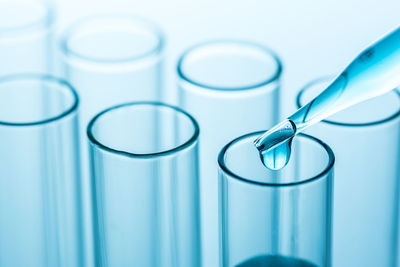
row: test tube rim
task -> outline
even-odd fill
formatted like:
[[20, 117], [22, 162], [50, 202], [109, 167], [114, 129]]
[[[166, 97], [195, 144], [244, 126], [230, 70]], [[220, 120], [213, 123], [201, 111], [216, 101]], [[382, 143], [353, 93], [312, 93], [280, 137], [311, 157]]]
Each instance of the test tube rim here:
[[50, 75], [45, 74], [27, 73], [22, 74], [15, 74], [4, 76], [0, 78], [0, 86], [4, 83], [9, 82], [29, 80], [41, 82], [45, 83], [50, 82], [55, 84], [67, 91], [71, 94], [72, 98], [71, 105], [70, 105], [57, 115], [52, 116], [46, 119], [29, 122], [12, 122], [4, 121], [0, 120], [0, 126], [24, 127], [33, 126], [43, 125], [52, 123], [56, 121], [59, 121], [73, 113], [77, 113], [79, 105], [79, 97], [76, 91], [72, 85], [67, 81], [57, 77]]
[[[219, 39], [215, 40], [211, 40], [196, 44], [186, 49], [181, 55], [178, 60], [176, 69], [179, 78], [189, 83], [202, 88], [214, 91], [224, 92], [225, 91], [231, 93], [237, 91], [256, 89], [276, 81], [280, 78], [283, 68], [282, 62], [276, 52], [268, 47], [258, 43], [250, 41], [245, 40], [225, 39]], [[185, 75], [183, 69], [183, 63], [186, 57], [197, 49], [207, 47], [215, 44], [233, 44], [242, 45], [255, 48], [261, 50], [273, 59], [276, 65], [276, 69], [273, 75], [262, 81], [251, 85], [245, 86], [237, 86], [226, 87], [207, 85], [207, 84], [198, 82]]]
[[48, 28], [52, 25], [54, 24], [55, 18], [55, 7], [50, 1], [40, 0], [35, 0], [35, 2], [36, 2], [43, 6], [45, 13], [43, 16], [36, 20], [28, 24], [15, 27], [6, 28], [0, 29], [0, 35], [2, 35], [2, 38], [13, 37], [19, 35], [24, 32], [29, 31], [35, 32], [35, 31], [44, 29]]
[[[104, 151], [114, 154], [126, 157], [140, 159], [140, 158], [144, 159], [169, 156], [190, 147], [197, 142], [200, 132], [200, 128], [197, 122], [194, 117], [184, 110], [178, 107], [164, 103], [160, 102], [152, 101], [135, 101], [121, 104], [113, 106], [103, 110], [97, 114], [92, 118], [88, 124], [86, 131], [87, 137], [90, 144]], [[92, 130], [95, 123], [101, 116], [111, 111], [122, 108], [126, 107], [135, 106], [139, 105], [144, 105], [156, 107], [162, 107], [166, 108], [171, 109], [175, 112], [179, 113], [189, 119], [193, 126], [193, 133], [190, 138], [178, 145], [171, 149], [167, 149], [162, 151], [149, 153], [134, 153], [126, 151], [115, 149], [106, 145], [99, 141], [97, 139], [93, 133]]]
[[[59, 46], [62, 53], [65, 57], [71, 56], [74, 58], [87, 62], [92, 62], [100, 64], [109, 65], [133, 63], [146, 59], [153, 56], [157, 56], [161, 54], [165, 45], [165, 37], [161, 28], [155, 23], [149, 20], [133, 14], [125, 13], [111, 13], [107, 14], [95, 15], [92, 16], [81, 18], [70, 25], [61, 35], [59, 42]], [[82, 55], [69, 48], [68, 41], [74, 34], [75, 32], [79, 31], [80, 27], [97, 21], [97, 20], [110, 19], [123, 19], [121, 18], [129, 19], [135, 24], [140, 24], [144, 29], [152, 34], [156, 37], [157, 41], [156, 45], [152, 48], [141, 54], [124, 58], [114, 59], [105, 59]]]
[[312, 177], [303, 179], [295, 182], [275, 183], [261, 182], [252, 180], [238, 175], [231, 171], [226, 165], [224, 156], [229, 147], [242, 140], [253, 136], [255, 137], [260, 135], [266, 131], [258, 131], [256, 132], [252, 132], [238, 137], [231, 141], [222, 148], [218, 156], [218, 163], [219, 167], [226, 175], [226, 176], [240, 181], [245, 183], [257, 186], [268, 187], [288, 187], [297, 186], [310, 183], [316, 180], [323, 178], [333, 169], [335, 161], [335, 156], [331, 148], [327, 144], [320, 140], [310, 135], [302, 133], [297, 134], [297, 139], [299, 136], [308, 139], [310, 139], [320, 145], [326, 152], [328, 156], [328, 162], [325, 168], [320, 172]]
[[[370, 122], [358, 123], [347, 123], [334, 121], [325, 119], [320, 122], [322, 122], [331, 125], [346, 127], [367, 127], [376, 126], [387, 123], [395, 119], [400, 116], [400, 109], [399, 107], [398, 111], [387, 117], [386, 118]], [[296, 104], [297, 108], [301, 108], [302, 107], [301, 102], [301, 98], [304, 93], [312, 86], [319, 83], [333, 78], [335, 76], [331, 76], [327, 76], [321, 77], [311, 81], [304, 85], [297, 94], [296, 99]], [[400, 99], [400, 93], [399, 88], [394, 88], [392, 91], [397, 94]]]

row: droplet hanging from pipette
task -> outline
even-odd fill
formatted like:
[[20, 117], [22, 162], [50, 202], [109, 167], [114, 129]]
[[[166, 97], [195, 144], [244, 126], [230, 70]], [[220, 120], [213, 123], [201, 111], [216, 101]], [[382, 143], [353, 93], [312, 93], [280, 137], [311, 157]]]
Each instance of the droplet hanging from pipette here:
[[277, 170], [282, 168], [288, 163], [290, 156], [291, 142], [296, 133], [303, 131], [306, 128], [340, 111], [358, 103], [383, 94], [395, 88], [400, 85], [400, 28], [394, 31], [367, 49], [352, 61], [348, 67], [320, 94], [285, 120], [262, 135], [253, 142], [259, 151], [262, 162], [268, 168], [272, 170]]
[[296, 128], [295, 124], [291, 121], [287, 119], [283, 121], [277, 125], [255, 140], [254, 143], [260, 153], [261, 160], [266, 167], [272, 170], [278, 170], [284, 167], [288, 162], [290, 158], [291, 149], [291, 145], [292, 139], [296, 133]]

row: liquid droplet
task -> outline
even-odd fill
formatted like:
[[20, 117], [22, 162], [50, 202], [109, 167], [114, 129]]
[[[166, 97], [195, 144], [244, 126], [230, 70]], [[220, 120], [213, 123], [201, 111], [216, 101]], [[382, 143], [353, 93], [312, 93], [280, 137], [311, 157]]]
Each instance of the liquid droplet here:
[[290, 140], [283, 143], [272, 149], [265, 151], [261, 151], [260, 154], [261, 159], [265, 167], [266, 167], [272, 170], [279, 170], [286, 166], [289, 161], [291, 152], [291, 147], [292, 137]]
[[272, 170], [278, 170], [284, 167], [288, 162], [290, 158], [291, 150], [291, 143], [293, 138], [296, 133], [296, 126], [292, 121], [287, 119], [271, 129], [261, 136], [254, 141], [255, 146], [259, 150], [260, 156], [264, 166]]

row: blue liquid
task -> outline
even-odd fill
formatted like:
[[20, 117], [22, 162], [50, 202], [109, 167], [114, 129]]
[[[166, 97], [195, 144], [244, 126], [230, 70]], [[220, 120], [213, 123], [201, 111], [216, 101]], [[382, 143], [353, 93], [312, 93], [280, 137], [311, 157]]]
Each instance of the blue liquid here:
[[272, 255], [265, 255], [261, 256], [258, 256], [245, 261], [245, 262], [241, 263], [238, 265], [235, 266], [237, 267], [317, 267], [317, 266], [307, 261], [300, 259], [288, 257]]
[[400, 28], [399, 28], [360, 54], [322, 93], [285, 120], [261, 136], [254, 142], [260, 153], [261, 160], [266, 167], [273, 170], [278, 170], [284, 167], [288, 162], [290, 158], [290, 145], [293, 138], [297, 133], [341, 110], [366, 100], [386, 93], [400, 85]]

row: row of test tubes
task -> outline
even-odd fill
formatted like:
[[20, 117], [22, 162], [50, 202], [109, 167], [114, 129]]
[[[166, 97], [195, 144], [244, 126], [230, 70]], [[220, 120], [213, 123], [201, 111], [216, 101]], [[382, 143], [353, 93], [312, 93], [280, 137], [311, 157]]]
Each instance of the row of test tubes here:
[[[160, 28], [150, 21], [131, 15], [105, 15], [86, 18], [73, 24], [58, 38], [54, 37], [55, 8], [45, 1], [0, 1], [0, 87], [0, 266], [9, 267], [42, 266], [63, 267], [86, 266], [120, 267], [129, 266], [255, 266], [257, 259], [267, 256], [298, 259], [311, 264], [294, 266], [371, 266], [391, 267], [397, 264], [400, 97], [397, 90], [356, 106], [314, 126], [294, 140], [292, 159], [282, 171], [268, 171], [263, 167], [252, 144], [255, 138], [279, 121], [279, 100], [282, 65], [278, 56], [267, 47], [246, 41], [211, 41], [188, 48], [176, 63], [177, 99], [174, 105], [164, 104], [163, 64], [165, 36]], [[297, 96], [298, 108], [324, 89], [332, 78], [326, 77], [314, 81], [304, 87]]]

